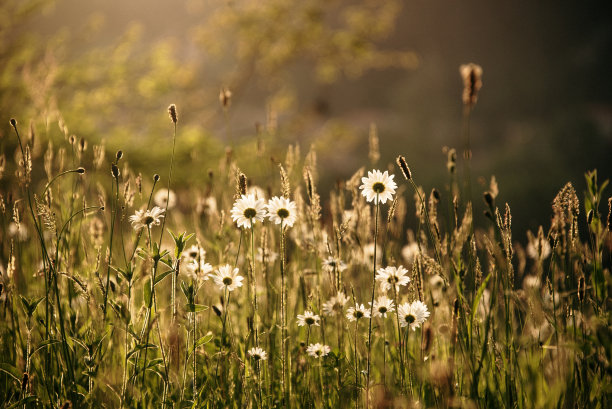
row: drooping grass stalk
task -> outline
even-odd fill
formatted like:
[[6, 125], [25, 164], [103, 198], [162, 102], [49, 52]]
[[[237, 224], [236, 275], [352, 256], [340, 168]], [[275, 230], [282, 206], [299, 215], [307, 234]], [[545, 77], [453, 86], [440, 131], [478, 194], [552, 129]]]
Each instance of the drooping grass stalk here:
[[370, 315], [369, 319], [368, 340], [367, 366], [366, 379], [366, 402], [368, 409], [370, 406], [370, 398], [369, 389], [370, 385], [371, 363], [372, 322], [374, 310], [374, 303], [376, 280], [376, 271], [377, 249], [378, 224], [379, 220], [379, 209], [380, 205], [379, 200], [379, 192], [376, 192], [375, 205], [375, 223], [374, 246], [373, 268], [372, 281], [371, 304]]

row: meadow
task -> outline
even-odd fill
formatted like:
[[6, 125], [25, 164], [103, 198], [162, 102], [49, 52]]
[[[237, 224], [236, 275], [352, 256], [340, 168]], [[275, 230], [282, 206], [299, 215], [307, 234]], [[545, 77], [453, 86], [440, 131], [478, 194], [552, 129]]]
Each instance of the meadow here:
[[[462, 149], [447, 149], [448, 184], [426, 191], [417, 181], [428, 169], [410, 169], [410, 156], [398, 152], [396, 163], [381, 163], [376, 128], [372, 127], [369, 139], [369, 162], [326, 192], [320, 192], [316, 148], [303, 155], [298, 144], [289, 146], [284, 159], [274, 159], [266, 149], [267, 131], [262, 128], [244, 150], [212, 158], [217, 168], [181, 170], [203, 174], [201, 185], [174, 187], [173, 176], [184, 164], [175, 160], [182, 110], [174, 105], [153, 115], [167, 116], [167, 133], [157, 138], [167, 155], [167, 166], [150, 175], [130, 165], [130, 151], [109, 152], [71, 134], [61, 120], [51, 128], [62, 137], [55, 145], [13, 119], [7, 122], [15, 152], [4, 150], [0, 170], [5, 183], [1, 191], [0, 400], [4, 408], [100, 408], [392, 408], [458, 407], [465, 408], [607, 408], [611, 399], [610, 273], [612, 237], [612, 201], [603, 194], [608, 181], [598, 180], [597, 171], [586, 172], [584, 186], [565, 185], [552, 200], [551, 217], [525, 241], [512, 237], [512, 204], [496, 202], [500, 190], [493, 175], [481, 192], [471, 177], [470, 116], [480, 90], [480, 66], [462, 66], [464, 118]], [[255, 179], [241, 170], [241, 164], [256, 162], [264, 169]], [[484, 201], [487, 210], [482, 214], [472, 212], [474, 200]], [[232, 95], [225, 89], [219, 99], [226, 105]]]

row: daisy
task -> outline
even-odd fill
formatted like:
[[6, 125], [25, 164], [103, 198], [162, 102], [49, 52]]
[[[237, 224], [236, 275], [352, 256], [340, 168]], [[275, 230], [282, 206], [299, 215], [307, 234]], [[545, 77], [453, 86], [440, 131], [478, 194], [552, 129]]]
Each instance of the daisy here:
[[230, 292], [243, 285], [242, 283], [243, 277], [238, 274], [239, 270], [238, 268], [233, 268], [229, 265], [223, 265], [216, 270], [214, 274], [209, 274], [209, 277], [213, 279], [214, 283], [222, 290], [226, 289]]
[[145, 227], [149, 227], [152, 225], [160, 225], [161, 220], [164, 216], [165, 210], [156, 206], [149, 210], [139, 210], [133, 215], [128, 218], [132, 224], [133, 228], [137, 231]]
[[196, 204], [196, 212], [200, 215], [211, 216], [217, 213], [217, 202], [215, 198], [211, 196], [207, 197], [198, 197]]
[[387, 200], [391, 200], [397, 186], [395, 182], [393, 181], [394, 175], [389, 175], [387, 170], [383, 174], [378, 170], [368, 171], [368, 177], [362, 177], [362, 185], [358, 188], [363, 190], [362, 194], [368, 202], [374, 201], [374, 204], [377, 204], [377, 197], [380, 202], [384, 204]]
[[347, 310], [346, 316], [348, 320], [352, 322], [355, 321], [359, 320], [361, 318], [369, 318], [370, 316], [370, 310], [365, 308], [364, 304], [360, 304], [356, 303], [355, 307], [349, 307]]
[[348, 302], [348, 298], [345, 294], [340, 292], [335, 296], [331, 298], [331, 299], [324, 303], [322, 307], [324, 315], [333, 316], [342, 312], [344, 305]]
[[315, 358], [325, 357], [326, 356], [331, 352], [331, 348], [328, 346], [317, 343], [315, 344], [310, 344], [307, 349], [307, 353], [311, 356]]
[[308, 325], [309, 326], [313, 325], [320, 326], [319, 322], [320, 320], [320, 316], [315, 314], [311, 311], [305, 311], [305, 312], [302, 316], [301, 314], [297, 315], [298, 325], [299, 326], [304, 326]]
[[347, 269], [347, 267], [345, 263], [341, 260], [337, 258], [330, 256], [322, 262], [322, 270], [328, 273], [333, 273], [336, 268], [338, 272], [342, 272]]
[[378, 244], [370, 243], [363, 246], [362, 251], [362, 262], [367, 265], [367, 263], [371, 265], [374, 260], [374, 253], [376, 248], [376, 264], [380, 263], [382, 258], [381, 252], [381, 248]]
[[528, 244], [526, 249], [527, 255], [531, 258], [535, 260], [543, 260], [549, 257], [551, 253], [551, 248], [550, 244], [548, 240], [542, 237], [530, 237], [530, 240]]
[[247, 353], [250, 357], [256, 361], [265, 360], [267, 359], [267, 353], [262, 349], [258, 347], [255, 347], [250, 349]]
[[168, 209], [171, 209], [175, 207], [177, 199], [175, 194], [171, 189], [168, 193], [168, 189], [163, 188], [163, 189], [158, 190], [154, 196], [154, 203], [158, 206], [164, 208], [167, 206]]
[[386, 296], [381, 296], [376, 300], [374, 302], [374, 317], [382, 317], [386, 318], [387, 314], [394, 311], [394, 302]]
[[411, 264], [414, 262], [415, 258], [419, 253], [419, 248], [418, 243], [414, 242], [412, 242], [403, 247], [401, 251], [402, 256], [406, 262], [406, 263]]
[[400, 322], [401, 327], [409, 327], [414, 331], [423, 324], [430, 314], [425, 304], [418, 300], [411, 303], [404, 303], [398, 307], [398, 315]]
[[266, 197], [266, 193], [261, 187], [254, 185], [247, 187], [247, 194], [252, 195], [253, 195], [258, 199], [265, 199]]
[[248, 195], [241, 195], [241, 197], [235, 201], [233, 208], [231, 210], [231, 216], [233, 221], [237, 223], [238, 227], [250, 228], [252, 223], [259, 221], [263, 221], [265, 216], [265, 202], [261, 199], [256, 199], [255, 195], [250, 194]]
[[204, 249], [197, 245], [192, 245], [191, 247], [182, 253], [182, 263], [183, 271], [189, 276], [195, 279], [199, 276], [203, 276], [205, 281], [207, 279], [209, 274], [213, 271], [213, 267], [208, 263], [205, 262], [205, 257], [206, 253]]
[[266, 206], [268, 212], [267, 217], [276, 224], [280, 224], [282, 222], [285, 226], [290, 227], [294, 224], [297, 218], [297, 208], [295, 202], [289, 200], [283, 197], [272, 197]]
[[396, 292], [399, 292], [400, 286], [405, 286], [410, 282], [410, 278], [408, 276], [408, 271], [404, 267], [400, 265], [399, 267], [394, 267], [390, 266], [385, 268], [380, 268], [376, 275], [376, 279], [381, 283], [381, 287], [383, 291], [387, 291], [393, 288], [394, 284]]

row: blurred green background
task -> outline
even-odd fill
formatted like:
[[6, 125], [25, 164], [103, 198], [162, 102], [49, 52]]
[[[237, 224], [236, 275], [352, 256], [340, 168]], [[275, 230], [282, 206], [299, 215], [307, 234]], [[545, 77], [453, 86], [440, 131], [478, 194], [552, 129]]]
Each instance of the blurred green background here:
[[[5, 118], [0, 135], [8, 169], [0, 183], [8, 184], [16, 143], [7, 122], [13, 116], [36, 137], [39, 155], [45, 150], [47, 138], [60, 147], [70, 134], [87, 140], [90, 147], [103, 141], [110, 157], [121, 148], [132, 168], [145, 174], [166, 173], [171, 147], [171, 129], [166, 107], [175, 102], [179, 112], [177, 190], [204, 183], [209, 168], [214, 169], [231, 146], [241, 168], [257, 183], [265, 184], [273, 169], [270, 156], [282, 161], [288, 144], [299, 143], [303, 155], [314, 145], [318, 155], [320, 190], [324, 199], [336, 180], [349, 178], [360, 166], [369, 167], [368, 136], [371, 122], [377, 124], [381, 150], [380, 168], [401, 154], [406, 156], [417, 182], [427, 191], [436, 186], [444, 196], [447, 178], [445, 146], [462, 149], [462, 83], [458, 69], [462, 63], [474, 62], [483, 66], [483, 86], [471, 120], [473, 156], [472, 176], [475, 181], [495, 175], [501, 191], [497, 203], [509, 202], [513, 211], [515, 236], [524, 242], [526, 230], [549, 225], [551, 200], [566, 181], [572, 181], [580, 195], [584, 190], [583, 172], [597, 167], [601, 180], [612, 176], [612, 8], [609, 1], [511, 1], [286, 0], [250, 1], [195, 0], [173, 1], [147, 0], [81, 0], [31, 1], [5, 0], [0, 7], [0, 107]], [[226, 87], [232, 92], [231, 104], [224, 109], [219, 100], [219, 91]], [[475, 182], [474, 193], [478, 214], [484, 209], [478, 196], [487, 188]]]

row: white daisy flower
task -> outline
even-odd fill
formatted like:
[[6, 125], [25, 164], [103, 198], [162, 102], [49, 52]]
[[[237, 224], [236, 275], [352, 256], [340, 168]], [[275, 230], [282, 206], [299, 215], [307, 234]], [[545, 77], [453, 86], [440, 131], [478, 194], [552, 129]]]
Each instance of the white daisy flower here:
[[339, 272], [342, 272], [347, 269], [347, 267], [345, 263], [341, 260], [332, 256], [330, 256], [322, 262], [322, 267], [323, 271], [329, 273], [333, 273], [335, 269]]
[[315, 344], [310, 344], [307, 349], [307, 353], [311, 356], [315, 358], [325, 357], [326, 356], [331, 352], [331, 348], [328, 346], [317, 343]]
[[174, 193], [171, 189], [168, 194], [168, 189], [164, 188], [158, 190], [154, 196], [154, 203], [158, 206], [162, 208], [166, 208], [166, 203], [169, 210], [175, 207], [177, 199], [175, 192]]
[[393, 312], [395, 307], [394, 302], [386, 296], [381, 296], [376, 300], [374, 302], [374, 317], [382, 317], [386, 318], [387, 314]]
[[213, 270], [213, 266], [205, 262], [205, 257], [206, 253], [204, 249], [197, 245], [193, 245], [182, 253], [182, 271], [186, 273], [186, 275], [194, 279], [201, 277], [203, 277], [205, 281]]
[[361, 318], [369, 318], [370, 316], [370, 310], [366, 308], [365, 308], [364, 304], [360, 304], [356, 303], [355, 307], [349, 307], [347, 310], [346, 316], [348, 320], [352, 322], [355, 321], [359, 320]]
[[276, 224], [280, 224], [282, 221], [285, 226], [291, 227], [297, 219], [297, 208], [295, 202], [289, 200], [283, 197], [272, 197], [266, 206], [268, 211], [267, 216], [270, 220]]
[[256, 361], [265, 360], [267, 359], [267, 353], [262, 349], [258, 347], [255, 347], [250, 349], [247, 353], [250, 357]]
[[298, 325], [299, 326], [304, 326], [308, 325], [309, 326], [313, 325], [320, 326], [320, 316], [315, 314], [311, 311], [305, 311], [305, 312], [302, 316], [302, 314], [297, 315]]
[[375, 246], [373, 242], [363, 246], [362, 251], [363, 255], [362, 262], [367, 265], [371, 265], [374, 260], [374, 251], [376, 248], [376, 263], [379, 264], [382, 259], [382, 251], [380, 246], [378, 245]]
[[258, 199], [264, 199], [265, 201], [266, 196], [266, 192], [261, 187], [254, 185], [247, 187], [247, 194], [252, 195], [253, 195]]
[[410, 327], [414, 331], [423, 324], [430, 314], [425, 304], [418, 300], [411, 303], [404, 303], [398, 307], [398, 315], [400, 322], [401, 327]]
[[265, 209], [265, 204], [263, 199], [258, 199], [253, 195], [241, 195], [241, 197], [235, 201], [233, 208], [231, 210], [231, 216], [233, 221], [237, 223], [238, 227], [251, 228], [251, 220], [253, 224], [257, 221], [263, 221], [266, 214]]
[[362, 194], [369, 203], [373, 201], [376, 205], [377, 195], [379, 201], [384, 204], [387, 200], [391, 200], [397, 186], [395, 182], [393, 181], [394, 175], [389, 175], [387, 170], [383, 174], [378, 170], [368, 171], [368, 177], [362, 177], [362, 185], [358, 188], [363, 190]]
[[399, 267], [395, 267], [391, 266], [384, 268], [379, 269], [376, 275], [376, 280], [381, 283], [381, 289], [386, 292], [392, 289], [395, 284], [395, 291], [399, 293], [400, 286], [405, 286], [410, 282], [410, 278], [408, 276], [408, 271], [404, 267], [400, 265]]
[[211, 216], [217, 213], [217, 202], [214, 196], [210, 196], [208, 197], [198, 197], [196, 204], [196, 212], [201, 215]]
[[160, 225], [161, 220], [164, 216], [165, 210], [156, 206], [149, 210], [139, 210], [133, 215], [129, 217], [129, 220], [132, 224], [133, 228], [137, 231], [145, 227], [149, 227], [152, 225]]
[[548, 239], [535, 237], [529, 242], [526, 249], [527, 255], [531, 258], [535, 260], [543, 260], [549, 257], [551, 253], [551, 247]]
[[403, 247], [401, 251], [402, 256], [406, 263], [410, 265], [414, 262], [415, 258], [419, 253], [419, 248], [418, 243], [414, 242], [412, 242]]
[[221, 290], [227, 289], [228, 291], [232, 291], [239, 287], [243, 285], [242, 283], [243, 277], [239, 275], [239, 269], [233, 267], [229, 265], [225, 265], [218, 267], [214, 274], [209, 274], [209, 276], [214, 282]]
[[324, 303], [322, 307], [324, 315], [330, 316], [334, 316], [337, 314], [341, 314], [345, 304], [348, 302], [348, 298], [345, 294], [340, 292], [335, 296], [331, 298], [331, 299]]

